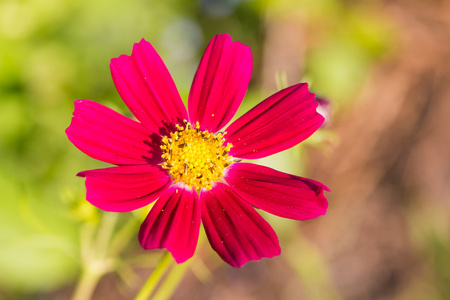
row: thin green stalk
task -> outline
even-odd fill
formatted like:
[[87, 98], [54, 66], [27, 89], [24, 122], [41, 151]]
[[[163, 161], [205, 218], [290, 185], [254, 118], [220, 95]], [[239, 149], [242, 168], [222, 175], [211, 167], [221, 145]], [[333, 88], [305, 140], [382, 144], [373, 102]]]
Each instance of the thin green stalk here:
[[135, 300], [147, 300], [153, 292], [160, 281], [162, 277], [165, 273], [172, 260], [171, 256], [169, 252], [166, 252], [162, 257], [157, 266], [152, 273], [135, 298]]
[[[177, 265], [170, 269], [170, 270], [166, 277], [152, 298], [152, 300], [163, 300], [168, 299], [172, 296], [188, 269], [192, 269], [194, 267], [200, 266], [204, 268], [202, 270], [204, 275], [203, 278], [207, 277], [210, 272], [199, 257], [192, 257], [187, 261], [181, 264]], [[206, 238], [204, 231], [200, 231], [202, 232], [199, 237], [197, 248], [199, 248], [203, 245]]]
[[139, 224], [137, 220], [133, 217], [131, 217], [125, 225], [121, 226], [120, 230], [116, 233], [114, 237], [112, 238], [108, 248], [109, 248], [109, 254], [112, 255], [116, 255], [122, 251], [129, 243], [130, 239], [135, 237], [134, 233], [139, 226]]
[[72, 300], [86, 300], [91, 299], [91, 298], [96, 287], [100, 279], [103, 275], [104, 274], [92, 272], [91, 270], [87, 269], [83, 270], [83, 271], [72, 298]]
[[152, 298], [154, 300], [161, 300], [170, 299], [175, 290], [179, 285], [180, 282], [183, 278], [186, 272], [191, 264], [192, 259], [188, 260], [188, 261], [174, 267], [170, 270], [167, 276]]
[[118, 218], [118, 214], [114, 213], [104, 212], [100, 226], [97, 233], [97, 239], [96, 250], [97, 256], [102, 258], [106, 256], [108, 251], [108, 248], [114, 229], [116, 223]]
[[102, 276], [112, 270], [113, 266], [113, 260], [108, 257], [108, 247], [117, 219], [117, 214], [104, 213], [100, 225], [97, 229], [96, 243], [94, 243], [94, 231], [88, 224], [82, 229], [80, 242], [82, 266], [82, 272], [71, 300], [90, 300], [97, 285]]

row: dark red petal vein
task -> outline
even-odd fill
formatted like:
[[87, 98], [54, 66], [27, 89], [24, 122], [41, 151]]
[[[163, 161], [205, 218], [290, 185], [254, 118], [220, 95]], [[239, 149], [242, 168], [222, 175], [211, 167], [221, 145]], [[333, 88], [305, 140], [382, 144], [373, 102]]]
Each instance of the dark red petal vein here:
[[237, 41], [233, 42], [228, 34], [216, 35], [209, 44], [202, 58], [195, 76], [193, 82], [189, 96], [189, 111], [190, 121], [194, 124], [199, 121], [202, 131], [206, 129], [212, 132], [216, 132], [226, 125], [235, 114], [245, 95], [251, 75], [252, 67], [252, 55], [248, 46], [244, 45]]
[[99, 208], [106, 211], [121, 212], [128, 212], [140, 208], [149, 204], [155, 200], [169, 187], [172, 182], [166, 170], [163, 170], [160, 166], [142, 165], [136, 166], [123, 166], [80, 172], [77, 176], [86, 177], [87, 201]]
[[159, 147], [159, 137], [149, 131], [139, 123], [124, 116], [102, 105], [90, 100], [76, 100], [75, 107], [71, 124], [65, 131], [69, 139], [75, 146], [88, 155], [94, 158], [108, 163], [120, 165], [131, 165], [161, 162], [161, 151]]
[[139, 121], [147, 128], [153, 132], [166, 135], [168, 129], [174, 129], [173, 123], [178, 123], [182, 124], [183, 120], [187, 119], [187, 112], [178, 92], [171, 76], [162, 60], [150, 43], [143, 39], [138, 43], [134, 44], [133, 51], [131, 56], [123, 55], [117, 58], [112, 59], [110, 64], [112, 77], [118, 91], [123, 100]]
[[218, 181], [215, 186], [210, 190], [202, 190], [200, 196], [202, 208], [202, 219], [208, 239], [212, 247], [224, 261], [235, 267], [239, 267], [251, 260], [259, 260], [264, 257], [272, 257], [280, 254], [280, 249], [277, 236], [269, 224], [255, 211], [251, 205], [244, 200], [228, 186]]
[[226, 181], [237, 193], [251, 204], [270, 213], [281, 217], [302, 220], [308, 220], [319, 216], [325, 214], [328, 206], [328, 202], [323, 193], [324, 190], [329, 191], [327, 187], [319, 182], [313, 180], [292, 175], [274, 170], [270, 168], [249, 163], [235, 163], [229, 167], [225, 176]]
[[168, 189], [157, 201], [149, 213], [143, 224], [141, 226], [139, 234], [139, 241], [144, 249], [166, 248], [173, 256], [177, 263], [181, 263], [192, 257], [195, 251], [198, 240], [200, 224], [200, 208], [198, 196], [196, 190], [177, 184]]
[[252, 159], [261, 158], [285, 150], [299, 143], [307, 138], [320, 127], [324, 119], [316, 110], [318, 104], [314, 99], [314, 94], [310, 93], [306, 84], [298, 84], [285, 89], [271, 96], [265, 100], [231, 124], [226, 130], [226, 143], [232, 143], [233, 147], [230, 152], [231, 155], [238, 158]]

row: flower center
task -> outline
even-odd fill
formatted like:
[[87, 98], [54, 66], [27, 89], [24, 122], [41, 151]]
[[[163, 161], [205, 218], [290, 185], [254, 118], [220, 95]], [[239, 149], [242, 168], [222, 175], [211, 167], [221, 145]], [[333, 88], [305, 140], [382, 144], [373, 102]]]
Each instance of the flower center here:
[[225, 168], [233, 163], [232, 158], [228, 153], [233, 145], [228, 142], [226, 146], [222, 145], [224, 141], [223, 137], [225, 133], [211, 133], [206, 130], [204, 131], [199, 130], [200, 126], [197, 121], [195, 128], [192, 128], [191, 124], [185, 121], [185, 126], [176, 125], [178, 131], [170, 133], [170, 137], [166, 136], [162, 138], [163, 145], [160, 147], [163, 151], [162, 157], [164, 160], [162, 167], [170, 170], [170, 173], [173, 177], [174, 182], [183, 181], [191, 187], [211, 189], [213, 181], [216, 181], [223, 177]]

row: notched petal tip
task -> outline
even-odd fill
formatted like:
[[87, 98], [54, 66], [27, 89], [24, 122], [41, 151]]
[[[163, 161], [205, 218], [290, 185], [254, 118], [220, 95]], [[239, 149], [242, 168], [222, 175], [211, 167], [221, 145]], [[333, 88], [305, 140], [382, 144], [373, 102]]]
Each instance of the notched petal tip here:
[[105, 106], [93, 101], [84, 99], [81, 99], [74, 102], [74, 110], [70, 125], [65, 131], [68, 138], [78, 149], [95, 159], [116, 165], [132, 165], [143, 164], [154, 161], [157, 163], [161, 160], [158, 156], [160, 152], [159, 146], [152, 138], [152, 132], [143, 127], [142, 124], [120, 114]]
[[322, 184], [321, 185], [316, 194], [319, 195], [319, 194], [323, 194], [324, 191], [331, 192], [331, 191], [326, 185]]
[[317, 199], [320, 199], [319, 208], [321, 208], [317, 210], [317, 213], [320, 215], [324, 215], [328, 212], [327, 211], [329, 204], [328, 200], [325, 196], [324, 194], [324, 190], [325, 190], [329, 192], [331, 191], [325, 186], [323, 184], [322, 187], [321, 185], [317, 191], [316, 190]]
[[331, 123], [332, 112], [332, 108], [331, 101], [325, 98], [316, 97], [315, 100], [318, 103], [317, 112], [323, 116], [324, 117], [324, 121], [322, 125], [323, 128]]
[[201, 216], [199, 200], [196, 192], [193, 188], [184, 187], [180, 184], [175, 184], [166, 191], [157, 201], [142, 224], [139, 233], [139, 242], [144, 249], [166, 248], [171, 254], [177, 263], [182, 263], [192, 257], [196, 249], [199, 233]]
[[105, 211], [122, 212], [128, 212], [140, 208], [149, 204], [155, 200], [170, 186], [172, 182], [167, 172], [158, 166], [144, 165], [137, 165], [135, 166], [121, 166], [80, 172], [77, 176], [86, 177], [85, 183], [87, 192], [86, 196], [86, 200], [95, 206]]
[[225, 177], [225, 179], [230, 185], [240, 196], [251, 204], [270, 213], [281, 217], [299, 220], [307, 220], [315, 218], [326, 213], [328, 202], [323, 192], [329, 188], [317, 181], [277, 171], [273, 169], [266, 167], [249, 163], [234, 163], [229, 169]]

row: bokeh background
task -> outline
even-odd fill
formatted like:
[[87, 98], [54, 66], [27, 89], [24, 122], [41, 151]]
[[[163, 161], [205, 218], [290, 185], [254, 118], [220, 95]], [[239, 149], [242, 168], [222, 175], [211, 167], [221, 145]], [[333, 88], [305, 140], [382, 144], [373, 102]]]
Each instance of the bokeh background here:
[[93, 290], [92, 299], [132, 299], [160, 259], [163, 251], [143, 251], [138, 245], [137, 232], [146, 210], [120, 214], [103, 213], [85, 201], [84, 180], [74, 176], [79, 171], [107, 166], [79, 152], [66, 138], [64, 130], [70, 123], [74, 100], [86, 98], [95, 100], [126, 115], [130, 115], [117, 93], [110, 77], [109, 60], [122, 54], [131, 54], [132, 44], [144, 38], [152, 43], [164, 60], [185, 100], [201, 54], [213, 35], [226, 32], [252, 49], [254, 66], [251, 84], [239, 115], [281, 87], [306, 81], [317, 95], [330, 100], [330, 112], [326, 125], [302, 145], [259, 162], [278, 169], [324, 182], [333, 191], [327, 195], [330, 203], [327, 215], [307, 222], [300, 222], [264, 215], [279, 234], [282, 256], [251, 263], [237, 270], [222, 262], [205, 241], [200, 244], [195, 256], [181, 271], [168, 278], [164, 291], [154, 296], [158, 299], [363, 299], [450, 299], [450, 0], [375, 0], [371, 1], [331, 0], [167, 0], [109, 0], [0, 0], [0, 299], [71, 299], [78, 285]]

